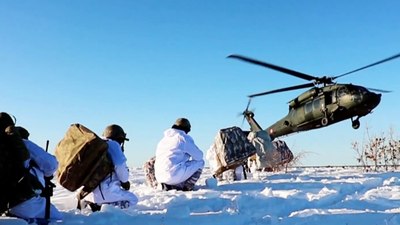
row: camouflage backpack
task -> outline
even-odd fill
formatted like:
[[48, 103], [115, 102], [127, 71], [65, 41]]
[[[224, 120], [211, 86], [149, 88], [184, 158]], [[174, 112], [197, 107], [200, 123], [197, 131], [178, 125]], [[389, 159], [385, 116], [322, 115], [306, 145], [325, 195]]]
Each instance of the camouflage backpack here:
[[44, 188], [37, 178], [37, 177], [29, 172], [30, 168], [26, 168], [24, 164], [31, 157], [22, 139], [19, 135], [14, 126], [14, 122], [7, 113], [1, 112], [0, 115], [0, 179], [2, 183], [0, 186], [0, 214], [1, 214], [20, 203], [40, 194]]
[[233, 126], [235, 127], [231, 127], [219, 130], [215, 138], [213, 145], [214, 151], [215, 151], [218, 168], [215, 172], [215, 176], [216, 175], [220, 174], [226, 170], [234, 168], [247, 162], [247, 158], [252, 155], [256, 154], [256, 148], [251, 144], [247, 138], [245, 133], [238, 127]]
[[107, 142], [99, 137], [93, 132], [81, 124], [72, 124], [67, 131], [63, 139], [58, 144], [55, 151], [55, 156], [59, 162], [59, 166], [56, 174], [59, 183], [64, 187], [70, 191], [75, 191], [83, 186], [80, 196], [82, 198], [95, 189], [105, 177], [113, 172], [113, 165], [108, 153], [108, 146]]

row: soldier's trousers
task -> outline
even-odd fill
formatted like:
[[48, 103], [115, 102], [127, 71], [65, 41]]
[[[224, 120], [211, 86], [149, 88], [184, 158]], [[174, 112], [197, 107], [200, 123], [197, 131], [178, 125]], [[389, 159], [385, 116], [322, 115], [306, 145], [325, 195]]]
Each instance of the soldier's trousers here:
[[[194, 189], [195, 184], [198, 180], [199, 179], [203, 169], [199, 169], [190, 177], [185, 181], [181, 183], [172, 185], [164, 184], [160, 184], [163, 190], [170, 190], [172, 189], [186, 191], [190, 191]], [[145, 163], [143, 167], [145, 172], [145, 177], [147, 185], [151, 187], [156, 189], [158, 187], [158, 183], [155, 177], [155, 172], [154, 167], [155, 161], [155, 157], [153, 157]]]

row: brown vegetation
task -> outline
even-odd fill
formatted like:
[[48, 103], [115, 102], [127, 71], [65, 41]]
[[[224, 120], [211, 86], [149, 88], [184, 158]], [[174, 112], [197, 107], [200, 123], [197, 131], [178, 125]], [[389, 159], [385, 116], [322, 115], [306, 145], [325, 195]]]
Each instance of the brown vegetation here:
[[367, 126], [365, 139], [360, 143], [359, 141], [355, 141], [351, 143], [352, 149], [356, 151], [357, 155], [357, 160], [364, 168], [364, 170], [369, 170], [370, 167], [375, 171], [383, 167], [387, 172], [391, 168], [396, 169], [399, 167], [400, 153], [400, 139], [395, 136], [394, 128], [390, 128], [387, 134], [383, 133], [379, 135], [371, 135]]

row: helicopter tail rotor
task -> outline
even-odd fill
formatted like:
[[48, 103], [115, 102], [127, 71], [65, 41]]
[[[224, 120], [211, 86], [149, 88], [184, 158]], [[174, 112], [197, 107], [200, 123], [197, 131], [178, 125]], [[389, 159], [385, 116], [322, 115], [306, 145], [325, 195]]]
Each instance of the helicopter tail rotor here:
[[240, 112], [240, 116], [243, 116], [242, 125], [242, 127], [247, 116], [253, 117], [254, 116], [254, 112], [253, 111], [255, 110], [249, 110], [249, 107], [251, 102], [251, 98], [249, 98], [249, 100], [245, 109], [241, 114]]
[[256, 132], [262, 130], [261, 126], [258, 124], [254, 118], [254, 110], [249, 110], [249, 106], [251, 102], [251, 98], [249, 98], [249, 101], [246, 108], [243, 112], [242, 114], [243, 116], [242, 127], [243, 125], [245, 118], [250, 126], [250, 131], [254, 131]]

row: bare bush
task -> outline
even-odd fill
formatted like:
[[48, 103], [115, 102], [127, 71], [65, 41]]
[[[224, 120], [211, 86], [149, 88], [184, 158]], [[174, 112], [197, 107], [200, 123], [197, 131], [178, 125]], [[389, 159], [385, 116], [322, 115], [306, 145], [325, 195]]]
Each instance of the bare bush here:
[[293, 155], [293, 159], [289, 162], [283, 165], [284, 169], [285, 167], [285, 172], [287, 173], [289, 167], [301, 166], [302, 164], [302, 162], [301, 162], [310, 152], [303, 151]]
[[357, 155], [357, 160], [364, 168], [364, 170], [368, 170], [372, 165], [375, 171], [380, 167], [383, 167], [387, 171], [390, 167], [396, 169], [399, 163], [400, 157], [400, 140], [395, 137], [394, 130], [392, 127], [389, 131], [388, 134], [382, 133], [379, 135], [371, 135], [367, 126], [366, 131], [366, 139], [361, 142], [355, 141], [351, 143], [352, 149], [356, 151]]

